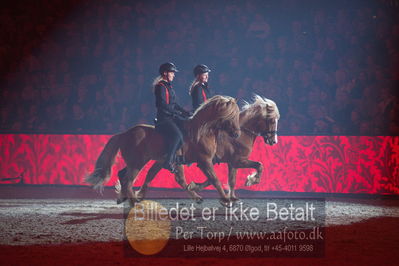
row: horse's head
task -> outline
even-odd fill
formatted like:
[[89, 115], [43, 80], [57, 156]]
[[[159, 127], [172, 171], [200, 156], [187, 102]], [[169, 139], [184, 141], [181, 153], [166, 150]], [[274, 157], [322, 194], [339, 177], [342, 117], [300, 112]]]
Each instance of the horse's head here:
[[278, 122], [280, 115], [276, 104], [271, 100], [255, 95], [254, 100], [252, 104], [247, 103], [242, 109], [247, 112], [247, 119], [252, 121], [252, 128], [258, 135], [263, 137], [265, 143], [271, 145], [275, 145], [278, 141], [277, 134], [278, 126]]
[[200, 106], [196, 111], [193, 116], [193, 120], [195, 120], [199, 126], [197, 133], [197, 140], [203, 135], [209, 133], [210, 131], [214, 132], [220, 130], [227, 132], [231, 137], [236, 138], [240, 136], [241, 132], [239, 120], [239, 108], [235, 99], [228, 96], [224, 96], [216, 95], [209, 99]]
[[277, 134], [278, 118], [266, 118], [264, 124], [264, 128], [260, 134], [263, 138], [265, 143], [271, 145], [277, 144], [278, 140]]

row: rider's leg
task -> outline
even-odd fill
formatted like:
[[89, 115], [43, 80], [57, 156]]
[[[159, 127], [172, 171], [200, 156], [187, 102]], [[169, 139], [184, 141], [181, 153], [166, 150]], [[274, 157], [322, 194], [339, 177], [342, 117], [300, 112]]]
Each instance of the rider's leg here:
[[124, 168], [119, 171], [118, 172], [118, 176], [120, 179], [125, 177], [127, 172], [127, 167]]
[[169, 143], [167, 152], [167, 156], [164, 164], [163, 167], [171, 171], [172, 172], [174, 172], [174, 168], [173, 165], [175, 161], [175, 156], [176, 152], [181, 146], [183, 142], [183, 136], [180, 130], [174, 122], [170, 121], [165, 126], [164, 131], [167, 135], [167, 140]]
[[136, 196], [137, 200], [141, 201], [144, 197], [148, 187], [149, 183], [154, 179], [158, 172], [162, 169], [162, 165], [157, 161], [156, 161], [149, 170], [147, 174], [144, 182], [140, 189], [137, 191]]

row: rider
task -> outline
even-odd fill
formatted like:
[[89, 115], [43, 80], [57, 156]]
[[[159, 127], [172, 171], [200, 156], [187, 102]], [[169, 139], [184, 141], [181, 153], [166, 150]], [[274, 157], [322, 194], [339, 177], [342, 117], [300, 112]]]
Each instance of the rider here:
[[163, 167], [171, 172], [175, 172], [174, 163], [176, 161], [175, 154], [182, 144], [183, 142], [183, 135], [181, 129], [179, 128], [180, 122], [187, 119], [191, 114], [185, 110], [176, 103], [175, 98], [175, 92], [171, 84], [174, 78], [176, 72], [179, 72], [173, 63], [168, 62], [161, 65], [159, 69], [160, 76], [157, 77], [154, 81], [154, 91], [156, 99], [157, 117], [156, 127], [166, 138], [168, 144], [167, 147], [167, 156]]
[[190, 96], [191, 94], [192, 100], [193, 110], [196, 110], [200, 105], [202, 103], [211, 97], [211, 92], [208, 87], [208, 83], [209, 73], [211, 71], [206, 65], [200, 64], [195, 67], [193, 71], [195, 78], [195, 79], [191, 85], [189, 91]]

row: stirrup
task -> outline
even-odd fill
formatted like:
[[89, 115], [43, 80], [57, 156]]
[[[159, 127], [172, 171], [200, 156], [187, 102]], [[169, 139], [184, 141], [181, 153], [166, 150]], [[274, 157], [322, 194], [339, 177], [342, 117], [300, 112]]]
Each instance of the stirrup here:
[[215, 164], [220, 164], [221, 162], [221, 160], [215, 155], [212, 160], [212, 163]]
[[172, 163], [165, 162], [163, 165], [163, 168], [169, 171], [174, 174], [178, 173], [177, 172], [177, 171]]

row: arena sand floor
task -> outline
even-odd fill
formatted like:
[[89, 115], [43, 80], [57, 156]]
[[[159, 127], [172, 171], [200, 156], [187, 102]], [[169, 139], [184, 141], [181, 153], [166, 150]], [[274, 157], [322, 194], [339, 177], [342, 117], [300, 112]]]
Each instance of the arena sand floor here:
[[[342, 264], [347, 265], [372, 264], [397, 265], [399, 257], [399, 199], [390, 197], [379, 198], [373, 197], [335, 197], [316, 198], [293, 195], [244, 198], [234, 207], [246, 209], [257, 208], [258, 214], [256, 221], [247, 221], [248, 212], [244, 219], [233, 215], [237, 219], [226, 219], [226, 209], [220, 205], [213, 192], [205, 192], [205, 201], [201, 204], [195, 204], [181, 191], [150, 191], [148, 197], [168, 209], [179, 207], [193, 210], [191, 219], [171, 221], [168, 247], [175, 253], [167, 255], [160, 253], [155, 257], [138, 256], [125, 250], [130, 248], [124, 233], [129, 208], [125, 205], [116, 205], [113, 191], [107, 188], [102, 196], [84, 187], [61, 187], [2, 185], [0, 189], [0, 257], [3, 265], [84, 264], [143, 264], [150, 265], [170, 263], [177, 264], [231, 264], [324, 265]], [[283, 252], [266, 254], [262, 248], [262, 253], [251, 252], [247, 245], [240, 246], [235, 242], [232, 248], [228, 245], [225, 253], [202, 252], [197, 250], [190, 252], [182, 252], [188, 247], [187, 243], [210, 244], [231, 244], [225, 240], [230, 227], [235, 231], [259, 231], [280, 232], [287, 228], [298, 231], [310, 230], [307, 223], [300, 221], [291, 223], [280, 220], [274, 222], [266, 222], [267, 208], [275, 204], [287, 207], [292, 203], [296, 206], [304, 206], [305, 202], [312, 202], [322, 211], [314, 224], [323, 229], [323, 253], [314, 256], [306, 257], [301, 253]], [[215, 216], [205, 221], [201, 215], [204, 207], [217, 210]], [[150, 229], [140, 226], [139, 232], [144, 233]], [[198, 227], [203, 227], [205, 231], [201, 233]], [[191, 235], [182, 233], [192, 231]], [[219, 233], [209, 235], [208, 232]]]

